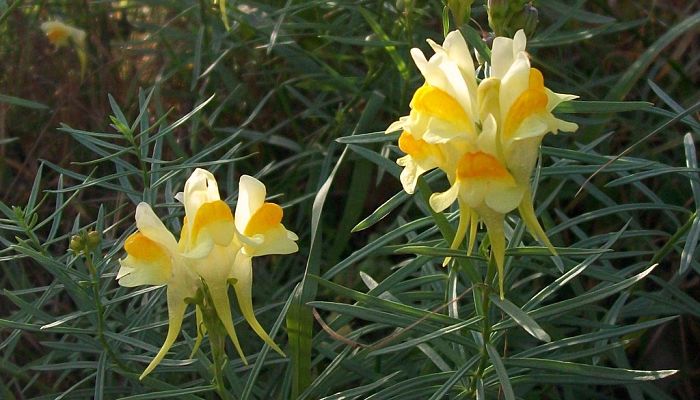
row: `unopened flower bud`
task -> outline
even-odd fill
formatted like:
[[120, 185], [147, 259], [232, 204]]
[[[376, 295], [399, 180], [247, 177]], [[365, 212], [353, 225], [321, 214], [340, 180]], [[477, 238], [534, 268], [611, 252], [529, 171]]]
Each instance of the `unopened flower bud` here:
[[87, 235], [86, 246], [88, 250], [91, 250], [96, 248], [99, 244], [101, 239], [100, 234], [96, 231], [89, 231]]
[[538, 10], [531, 5], [525, 5], [523, 9], [524, 21], [521, 28], [525, 31], [526, 36], [530, 37], [534, 34], [536, 27], [538, 23]]
[[76, 253], [83, 251], [84, 247], [84, 243], [82, 238], [78, 235], [73, 235], [71, 238], [69, 246], [70, 250], [71, 250]]
[[471, 12], [471, 7], [474, 0], [448, 0], [447, 5], [450, 10], [457, 25], [457, 26], [461, 26], [464, 22], [469, 20]]
[[[488, 16], [489, 24], [496, 36], [504, 36], [511, 37], [520, 29], [526, 29], [525, 25], [532, 26], [532, 31], [537, 22], [537, 10], [530, 4], [533, 2], [526, 0], [489, 0], [487, 4], [488, 8]], [[532, 17], [533, 9], [534, 11], [534, 20]]]

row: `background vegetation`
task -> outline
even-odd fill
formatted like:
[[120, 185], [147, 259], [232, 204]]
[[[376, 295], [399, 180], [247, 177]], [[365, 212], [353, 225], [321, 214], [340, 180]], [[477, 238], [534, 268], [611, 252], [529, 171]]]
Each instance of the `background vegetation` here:
[[[241, 323], [239, 333], [252, 363], [246, 367], [234, 356], [225, 370], [235, 399], [341, 398], [404, 399], [450, 398], [599, 399], [697, 399], [700, 269], [695, 253], [700, 233], [700, 184], [694, 142], [699, 138], [700, 18], [698, 1], [558, 0], [535, 2], [541, 21], [528, 49], [552, 90], [580, 95], [582, 101], [557, 110], [582, 128], [576, 133], [545, 138], [536, 204], [546, 230], [563, 255], [559, 261], [545, 255], [513, 216], [507, 301], [483, 312], [474, 276], [486, 275], [484, 250], [449, 270], [440, 266], [454, 214], [433, 215], [424, 198], [445, 183], [429, 175], [420, 194], [407, 196], [397, 180], [395, 137], [382, 134], [388, 124], [407, 112], [411, 94], [423, 82], [407, 53], [412, 46], [427, 50], [426, 37], [441, 42], [446, 22], [457, 28], [438, 1], [228, 1], [226, 30], [220, 8], [207, 0], [0, 0], [0, 398], [214, 398], [206, 344], [195, 359], [189, 359], [195, 332], [193, 317], [167, 359], [142, 383], [136, 378], [163, 341], [167, 320], [162, 288], [121, 289], [114, 280], [124, 238], [133, 231], [134, 204], [147, 200], [176, 232], [183, 212], [172, 199], [194, 167], [205, 166], [215, 174], [228, 201], [235, 201], [239, 174], [256, 174], [285, 208], [285, 225], [300, 235], [300, 254], [256, 260], [254, 292], [259, 319], [288, 353], [288, 359], [272, 353]], [[51, 47], [39, 24], [57, 17], [88, 32], [88, 69], [83, 78], [74, 49]], [[460, 27], [472, 46], [482, 45], [489, 31], [483, 0], [473, 2], [471, 20]], [[90, 230], [100, 233], [100, 245], [86, 255], [67, 251], [71, 235]], [[486, 354], [479, 338], [488, 319], [493, 345]], [[584, 184], [588, 177], [625, 150], [626, 154]], [[674, 376], [655, 382], [662, 374], [644, 371], [678, 369]]]

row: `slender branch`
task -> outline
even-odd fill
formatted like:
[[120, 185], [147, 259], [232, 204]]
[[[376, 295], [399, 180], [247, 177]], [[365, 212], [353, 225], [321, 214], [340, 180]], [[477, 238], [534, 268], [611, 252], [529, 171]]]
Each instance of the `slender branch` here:
[[104, 306], [101, 302], [100, 297], [100, 282], [98, 273], [92, 261], [92, 256], [89, 251], [85, 251], [84, 254], [85, 258], [85, 262], [91, 276], [92, 281], [91, 283], [97, 316], [97, 338], [111, 359], [112, 358], [120, 368], [126, 371], [130, 371], [121, 360], [112, 349], [105, 337], [104, 333], [105, 329], [104, 310]]

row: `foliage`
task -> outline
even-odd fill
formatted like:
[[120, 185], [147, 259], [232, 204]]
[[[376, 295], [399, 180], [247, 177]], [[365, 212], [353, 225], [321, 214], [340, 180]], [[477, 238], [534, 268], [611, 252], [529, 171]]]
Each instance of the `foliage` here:
[[[283, 358], [258, 339], [239, 314], [233, 321], [250, 363], [245, 366], [230, 346], [224, 376], [236, 399], [619, 398], [644, 399], [695, 398], [692, 373], [697, 366], [698, 262], [695, 254], [700, 234], [700, 182], [694, 141], [698, 140], [698, 4], [589, 0], [535, 2], [540, 21], [527, 49], [555, 92], [580, 94], [582, 100], [563, 104], [555, 112], [582, 126], [577, 133], [546, 137], [535, 179], [537, 216], [560, 255], [554, 258], [527, 233], [516, 215], [507, 218], [506, 300], [498, 298], [486, 241], [470, 256], [449, 248], [458, 212], [434, 213], [428, 205], [429, 194], [447, 189], [437, 173], [426, 174], [413, 197], [400, 190], [396, 136], [383, 134], [388, 124], [407, 112], [411, 94], [423, 82], [407, 54], [412, 46], [427, 50], [426, 37], [441, 42], [445, 32], [458, 27], [482, 59], [488, 59], [486, 2], [474, 1], [470, 20], [457, 27], [442, 3], [404, 0], [386, 1], [227, 2], [228, 8], [205, 0], [40, 1], [0, 0], [0, 152], [0, 244], [0, 398], [215, 398], [208, 341], [190, 358], [197, 331], [190, 316], [178, 341], [155, 371], [141, 382], [138, 378], [163, 341], [168, 322], [164, 288], [122, 288], [115, 280], [124, 240], [134, 231], [134, 209], [141, 200], [151, 204], [170, 230], [178, 233], [184, 210], [173, 198], [194, 168], [204, 167], [216, 175], [224, 200], [235, 204], [238, 176], [248, 173], [264, 181], [273, 200], [285, 208], [285, 225], [300, 236], [298, 255], [255, 260], [254, 300], [257, 318], [289, 357]], [[54, 49], [42, 35], [40, 23], [57, 17], [87, 32], [87, 72], [83, 78], [74, 48]], [[72, 236], [87, 238], [93, 230], [100, 235], [89, 247], [68, 250]], [[445, 255], [457, 260], [451, 269], [440, 266]]]

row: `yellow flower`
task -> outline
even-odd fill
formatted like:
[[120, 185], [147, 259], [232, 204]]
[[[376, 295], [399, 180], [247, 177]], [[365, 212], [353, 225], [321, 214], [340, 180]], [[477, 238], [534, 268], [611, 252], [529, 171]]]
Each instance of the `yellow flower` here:
[[411, 112], [389, 126], [387, 133], [400, 130], [399, 147], [406, 155], [396, 160], [403, 168], [401, 181], [405, 191], [412, 194], [419, 176], [430, 169], [439, 168], [446, 174], [451, 187], [446, 192], [433, 194], [430, 199], [431, 207], [438, 212], [444, 210], [457, 200], [461, 218], [451, 248], [457, 248], [469, 230], [468, 253], [472, 250], [479, 220], [485, 222], [494, 258], [499, 270], [499, 286], [503, 297], [503, 272], [505, 251], [504, 216], [517, 207], [524, 222], [534, 237], [555, 252], [535, 216], [529, 181], [536, 162], [542, 137], [548, 132], [575, 131], [576, 124], [557, 119], [551, 112], [559, 103], [573, 99], [578, 96], [558, 94], [546, 88], [540, 71], [531, 67], [526, 50], [526, 37], [521, 29], [513, 39], [498, 37], [494, 41], [490, 74], [479, 82], [465, 40], [457, 30], [448, 34], [442, 46], [427, 40], [435, 53], [428, 61], [419, 49], [411, 49], [412, 56], [426, 83], [416, 91], [410, 104]]
[[234, 286], [239, 307], [245, 319], [258, 336], [277, 352], [283, 356], [285, 355], [269, 336], [256, 319], [252, 304], [252, 282], [253, 278], [252, 257], [275, 254], [289, 254], [299, 251], [296, 242], [298, 235], [286, 229], [282, 223], [283, 211], [279, 205], [273, 203], [265, 202], [266, 188], [259, 180], [245, 174], [239, 180], [239, 194], [235, 212], [235, 222], [237, 230], [237, 238], [242, 246], [240, 250], [236, 255], [231, 277], [235, 280]]
[[153, 211], [147, 203], [140, 203], [136, 210], [136, 224], [138, 231], [130, 236], [125, 242], [124, 246], [128, 256], [120, 261], [121, 265], [117, 275], [120, 286], [131, 287], [142, 285], [167, 285], [167, 295], [169, 326], [165, 341], [160, 350], [142, 374], [141, 379], [149, 373], [159, 364], [175, 341], [180, 331], [187, 306], [185, 299], [194, 297], [198, 288], [198, 280], [187, 264], [187, 260], [179, 254], [177, 242]]
[[81, 66], [81, 77], [84, 76], [87, 64], [86, 39], [86, 32], [83, 30], [64, 23], [58, 20], [43, 22], [40, 27], [43, 30], [51, 44], [58, 48], [72, 43], [77, 53]]
[[248, 176], [241, 177], [239, 200], [235, 215], [243, 222], [234, 221], [232, 210], [220, 197], [217, 183], [211, 172], [197, 168], [185, 183], [184, 191], [175, 196], [185, 207], [185, 217], [179, 241], [171, 234], [146, 203], [139, 203], [136, 212], [137, 231], [125, 241], [126, 258], [120, 261], [121, 266], [117, 276], [120, 285], [130, 287], [141, 285], [167, 285], [169, 327], [165, 342], [155, 357], [141, 375], [141, 379], [151, 372], [162, 360], [178, 336], [188, 302], [195, 302], [198, 335], [194, 347], [196, 351], [207, 329], [207, 316], [211, 316], [228, 334], [241, 358], [246, 361], [235, 332], [228, 293], [229, 285], [233, 282], [240, 309], [245, 319], [257, 334], [277, 352], [284, 354], [260, 325], [254, 315], [252, 303], [252, 257], [269, 254], [287, 254], [297, 251], [297, 236], [281, 224], [282, 209], [275, 204], [264, 202], [266, 189], [262, 183]]
[[239, 180], [239, 194], [235, 212], [235, 225], [243, 246], [242, 252], [250, 257], [274, 254], [289, 254], [298, 251], [298, 247], [295, 241], [299, 239], [296, 234], [286, 229], [281, 222], [283, 215], [283, 209], [277, 204], [265, 202], [266, 188], [259, 180], [244, 174]]
[[[241, 358], [245, 361], [245, 357], [238, 340], [233, 322], [228, 294], [229, 280], [232, 276], [232, 267], [236, 253], [240, 250], [240, 246], [234, 241], [235, 227], [231, 208], [220, 198], [217, 181], [210, 172], [197, 168], [185, 183], [184, 191], [177, 194], [176, 199], [183, 203], [185, 208], [185, 217], [178, 248], [179, 252], [188, 260], [188, 266], [203, 280], [215, 311]], [[204, 320], [199, 305], [197, 311], [198, 339], [196, 349], [203, 336], [204, 331], [199, 328]]]

